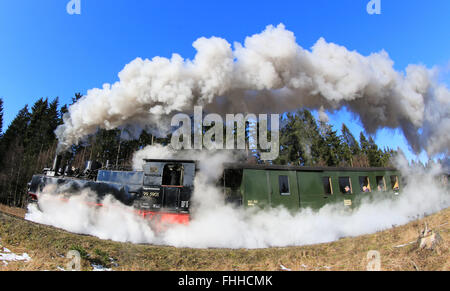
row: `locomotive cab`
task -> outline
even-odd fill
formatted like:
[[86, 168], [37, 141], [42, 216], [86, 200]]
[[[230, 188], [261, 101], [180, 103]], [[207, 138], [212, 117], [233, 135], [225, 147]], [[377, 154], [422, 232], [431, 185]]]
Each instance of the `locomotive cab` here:
[[196, 161], [174, 160], [146, 160], [143, 169], [144, 174], [141, 198], [135, 202], [135, 206], [142, 211], [144, 216], [148, 213], [152, 214], [155, 212], [163, 212], [169, 214], [176, 214], [176, 216], [171, 216], [175, 219], [188, 219], [182, 215], [189, 215], [190, 201], [193, 190], [196, 165]]

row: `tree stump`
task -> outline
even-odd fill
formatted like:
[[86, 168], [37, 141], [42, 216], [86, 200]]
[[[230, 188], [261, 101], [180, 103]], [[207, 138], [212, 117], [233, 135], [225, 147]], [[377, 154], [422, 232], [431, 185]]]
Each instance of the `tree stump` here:
[[422, 249], [432, 250], [438, 245], [442, 242], [442, 238], [439, 233], [428, 228], [427, 224], [425, 222], [425, 228], [420, 234], [418, 241], [419, 248]]

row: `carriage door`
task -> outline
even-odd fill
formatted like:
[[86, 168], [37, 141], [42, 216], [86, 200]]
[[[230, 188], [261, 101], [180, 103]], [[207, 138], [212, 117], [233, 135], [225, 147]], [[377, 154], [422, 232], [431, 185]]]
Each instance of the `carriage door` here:
[[289, 209], [298, 209], [300, 205], [298, 189], [298, 185], [297, 176], [295, 171], [270, 171], [271, 197], [271, 206], [274, 207], [279, 206], [283, 206]]
[[161, 185], [163, 193], [163, 208], [168, 210], [175, 211], [179, 210], [179, 205], [181, 189], [183, 188], [184, 172], [184, 166], [180, 163], [168, 163], [163, 167], [162, 185]]

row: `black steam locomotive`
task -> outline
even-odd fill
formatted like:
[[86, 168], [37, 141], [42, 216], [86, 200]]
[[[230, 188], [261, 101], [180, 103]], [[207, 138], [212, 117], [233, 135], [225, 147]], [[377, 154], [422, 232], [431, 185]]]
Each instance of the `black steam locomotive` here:
[[68, 166], [64, 170], [60, 169], [61, 156], [56, 156], [52, 168], [45, 169], [43, 174], [33, 176], [29, 186], [28, 194], [32, 202], [36, 202], [45, 188], [52, 185], [57, 187], [52, 188], [52, 193], [63, 200], [71, 196], [80, 194], [84, 190], [89, 190], [96, 193], [96, 206], [102, 206], [102, 200], [107, 195], [111, 195], [124, 204], [133, 207], [137, 213], [145, 218], [154, 219], [162, 222], [187, 224], [189, 220], [190, 199], [192, 194], [196, 167], [196, 161], [180, 160], [146, 160], [142, 171], [119, 171], [102, 168], [100, 163], [88, 161], [83, 172], [75, 171]]

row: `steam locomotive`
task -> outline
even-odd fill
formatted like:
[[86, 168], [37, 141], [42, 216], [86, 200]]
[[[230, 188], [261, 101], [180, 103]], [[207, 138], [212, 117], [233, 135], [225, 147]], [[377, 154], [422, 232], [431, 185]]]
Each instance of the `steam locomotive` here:
[[106, 195], [111, 195], [126, 206], [132, 206], [138, 214], [144, 217], [164, 223], [188, 224], [189, 220], [189, 206], [192, 193], [196, 166], [196, 161], [158, 160], [146, 159], [142, 171], [119, 171], [102, 168], [99, 162], [88, 161], [83, 172], [74, 171], [68, 166], [64, 170], [60, 169], [61, 156], [56, 156], [52, 168], [44, 169], [44, 174], [34, 175], [28, 186], [28, 191], [30, 202], [37, 202], [39, 194], [49, 185], [55, 185], [56, 195], [62, 199], [66, 199], [73, 195], [79, 194], [83, 190], [88, 190], [96, 193], [96, 201], [95, 206], [102, 206], [102, 202]]
[[[375, 198], [381, 196], [395, 197], [399, 195], [404, 184], [399, 172], [393, 168], [355, 168], [321, 167], [301, 167], [236, 163], [224, 164], [223, 174], [217, 182], [217, 186], [222, 189], [224, 201], [242, 207], [276, 207], [281, 206], [293, 211], [303, 208], [319, 209], [328, 203], [339, 203], [351, 209], [358, 205], [364, 197]], [[194, 179], [198, 169], [196, 160], [170, 160], [150, 159], [144, 160], [143, 171], [111, 170], [95, 162], [87, 162], [83, 172], [72, 171], [69, 166], [64, 170], [60, 169], [61, 157], [57, 155], [51, 168], [45, 169], [43, 174], [34, 175], [29, 185], [29, 200], [36, 202], [44, 188], [49, 185], [55, 185], [56, 193], [63, 199], [77, 194], [82, 190], [89, 190], [97, 194], [96, 206], [102, 206], [103, 198], [107, 195], [112, 195], [123, 204], [133, 207], [138, 214], [155, 221], [173, 224], [188, 224], [190, 219], [191, 199], [194, 189]], [[444, 177], [448, 180], [448, 175]]]

